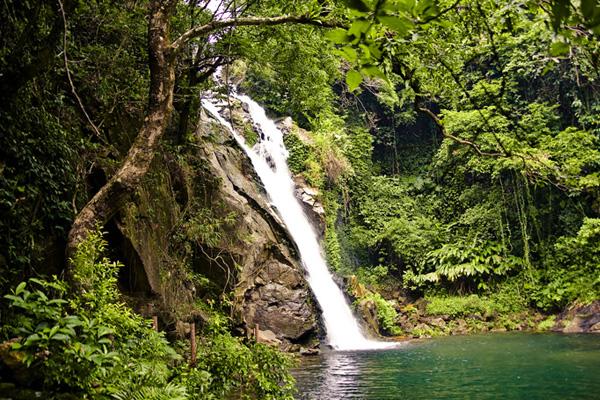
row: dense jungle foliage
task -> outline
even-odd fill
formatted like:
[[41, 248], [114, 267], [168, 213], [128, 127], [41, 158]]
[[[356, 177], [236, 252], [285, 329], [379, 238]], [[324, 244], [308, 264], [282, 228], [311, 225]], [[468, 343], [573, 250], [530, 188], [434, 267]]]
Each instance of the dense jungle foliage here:
[[[421, 0], [218, 1], [132, 0], [125, 1], [19, 0], [0, 4], [0, 333], [0, 390], [26, 389], [14, 398], [30, 398], [42, 390], [48, 398], [170, 399], [199, 398], [292, 398], [291, 358], [237, 334], [231, 316], [231, 287], [219, 287], [222, 277], [205, 276], [191, 267], [193, 256], [230, 235], [232, 218], [207, 201], [212, 180], [202, 175], [203, 163], [193, 154], [201, 91], [217, 87], [210, 77], [220, 67], [253, 98], [268, 107], [274, 117], [292, 116], [300, 127], [285, 137], [291, 170], [319, 190], [326, 212], [324, 243], [331, 269], [349, 278], [352, 295], [377, 305], [381, 333], [423, 335], [449, 332], [422, 326], [408, 333], [398, 319], [418, 312], [460, 318], [475, 314], [509, 330], [527, 313], [556, 314], [570, 304], [587, 304], [600, 299], [600, 5], [598, 1], [532, 0], [471, 1]], [[129, 207], [107, 216], [66, 261], [70, 228], [86, 205], [120, 171], [151, 112], [156, 87], [151, 66], [159, 62], [149, 47], [149, 25], [156, 10], [170, 10], [165, 20], [172, 38], [233, 15], [231, 26], [191, 35], [174, 58], [173, 105], [152, 155], [157, 163], [128, 194], [138, 206], [146, 198], [162, 199], [160, 182], [177, 176], [173, 171], [198, 171], [186, 184], [195, 195], [177, 215], [168, 245], [157, 250], [165, 260], [164, 280], [185, 275], [197, 294], [187, 322], [199, 321], [197, 361], [189, 363], [189, 343], [157, 332], [139, 311], [135, 294], [123, 289], [122, 276], [135, 264], [121, 246], [120, 221], [133, 213]], [[243, 17], [275, 18], [288, 15], [303, 16], [297, 21], [243, 25]], [[148, 200], [150, 222], [164, 211]], [[164, 320], [187, 319], [178, 314]]]

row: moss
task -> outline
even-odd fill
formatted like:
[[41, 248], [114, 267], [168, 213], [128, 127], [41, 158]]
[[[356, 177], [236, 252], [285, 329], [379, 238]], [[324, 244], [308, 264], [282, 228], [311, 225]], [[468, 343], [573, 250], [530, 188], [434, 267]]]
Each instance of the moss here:
[[246, 143], [249, 147], [253, 147], [258, 141], [258, 135], [254, 128], [253, 128], [251, 124], [245, 124], [243, 128], [243, 135], [245, 139]]
[[325, 191], [323, 198], [323, 203], [326, 214], [325, 218], [326, 222], [324, 242], [326, 255], [328, 263], [331, 269], [335, 271], [340, 271], [342, 268], [342, 252], [336, 228], [336, 223], [339, 205], [335, 198], [335, 193], [330, 191]]
[[555, 325], [556, 321], [556, 315], [552, 315], [540, 322], [537, 326], [537, 330], [540, 331], [547, 331], [549, 330]]
[[309, 146], [302, 142], [300, 138], [293, 132], [291, 132], [284, 136], [284, 143], [289, 153], [287, 161], [290, 171], [295, 175], [303, 173], [309, 170], [308, 166], [311, 158], [312, 150]]
[[392, 335], [398, 335], [402, 333], [401, 329], [396, 324], [397, 313], [393, 305], [378, 293], [369, 293], [360, 300], [369, 300], [373, 302], [376, 307], [378, 320], [381, 328], [385, 333]]

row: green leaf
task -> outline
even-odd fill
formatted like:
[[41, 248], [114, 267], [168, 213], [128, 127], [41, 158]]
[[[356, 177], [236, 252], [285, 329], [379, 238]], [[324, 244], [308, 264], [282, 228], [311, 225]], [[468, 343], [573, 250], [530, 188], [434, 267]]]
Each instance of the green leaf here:
[[51, 340], [54, 340], [64, 342], [69, 340], [69, 336], [66, 335], [61, 333], [57, 333], [51, 337]]
[[335, 44], [344, 44], [350, 42], [351, 40], [345, 29], [337, 28], [326, 32], [325, 37]]
[[571, 12], [570, 7], [570, 0], [554, 0], [552, 3], [552, 24], [555, 31], [560, 27], [561, 23], [569, 17]]
[[378, 18], [381, 23], [398, 33], [402, 37], [406, 36], [410, 32], [413, 27], [413, 22], [406, 17], [402, 16], [379, 16]]
[[26, 286], [26, 282], [21, 282], [16, 288], [14, 292], [17, 295], [23, 292]]
[[50, 333], [49, 331], [48, 336], [52, 338], [52, 336], [53, 336], [59, 331], [60, 327], [59, 325], [55, 325], [55, 326], [51, 328]]
[[550, 55], [554, 56], [555, 57], [564, 55], [568, 53], [570, 48], [570, 45], [566, 43], [562, 42], [555, 42], [551, 44], [550, 49]]
[[597, 3], [597, 0], [581, 0], [581, 12], [585, 19], [592, 19], [595, 13], [595, 9], [599, 7]]
[[437, 4], [434, 0], [420, 0], [416, 8], [416, 12], [419, 16], [430, 17], [436, 16], [439, 12], [439, 10]]
[[27, 347], [41, 339], [39, 335], [36, 333], [31, 335], [26, 339], [26, 340], [23, 345]]
[[114, 330], [110, 328], [103, 326], [101, 326], [98, 328], [97, 337], [99, 337], [99, 338], [106, 335], [113, 334], [114, 332]]
[[22, 300], [20, 297], [12, 295], [5, 295], [4, 298], [5, 298], [12, 301], [13, 303], [18, 302]]
[[387, 80], [387, 77], [380, 68], [374, 65], [372, 65], [361, 68], [360, 72], [367, 76], [381, 78], [379, 79]]
[[407, 12], [411, 12], [415, 5], [415, 0], [411, 0], [393, 1], [385, 0], [378, 10], [378, 15], [390, 14], [391, 13], [401, 11]]
[[358, 57], [357, 50], [350, 46], [344, 46], [338, 50], [338, 53], [348, 61], [351, 63], [355, 63], [357, 61]]
[[362, 76], [359, 72], [354, 70], [349, 70], [346, 76], [346, 82], [350, 91], [354, 91], [360, 84], [363, 81]]
[[352, 23], [350, 28], [348, 30], [348, 34], [351, 35], [356, 36], [354, 37], [359, 38], [368, 31], [371, 25], [371, 22], [367, 20], [363, 19], [357, 19]]
[[345, 0], [346, 5], [351, 9], [365, 13], [367, 13], [371, 11], [371, 9], [367, 3], [362, 0]]

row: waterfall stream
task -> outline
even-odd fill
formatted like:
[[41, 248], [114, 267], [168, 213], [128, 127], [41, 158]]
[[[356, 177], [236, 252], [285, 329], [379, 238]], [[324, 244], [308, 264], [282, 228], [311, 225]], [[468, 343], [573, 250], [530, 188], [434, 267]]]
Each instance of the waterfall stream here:
[[274, 122], [267, 117], [263, 108], [247, 96], [233, 93], [232, 97], [242, 102], [247, 108], [255, 127], [261, 132], [259, 142], [251, 148], [246, 144], [244, 138], [220, 115], [220, 109], [228, 104], [212, 99], [202, 98], [202, 106], [218, 121], [229, 130], [250, 159], [265, 188], [271, 202], [285, 224], [299, 251], [302, 263], [307, 273], [307, 280], [322, 310], [329, 345], [337, 350], [350, 350], [375, 349], [391, 347], [392, 343], [369, 340], [363, 334], [341, 290], [334, 281], [322, 253], [317, 234], [294, 193], [295, 187], [286, 161], [288, 154], [283, 141], [283, 134], [277, 127]]

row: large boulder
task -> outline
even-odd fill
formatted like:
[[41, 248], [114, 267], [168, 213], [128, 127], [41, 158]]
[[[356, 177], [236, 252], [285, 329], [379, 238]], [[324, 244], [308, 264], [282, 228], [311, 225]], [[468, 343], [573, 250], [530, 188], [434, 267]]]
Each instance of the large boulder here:
[[[200, 150], [207, 161], [211, 174], [219, 178], [221, 185], [219, 195], [228, 208], [238, 216], [236, 223], [236, 236], [245, 240], [229, 242], [226, 251], [233, 255], [239, 267], [239, 273], [236, 280], [235, 299], [236, 308], [239, 320], [248, 331], [257, 330], [269, 333], [269, 342], [280, 341], [283, 348], [290, 348], [290, 344], [307, 345], [313, 343], [318, 333], [318, 318], [310, 290], [304, 278], [304, 272], [300, 264], [294, 244], [277, 214], [269, 204], [260, 180], [243, 150], [235, 145], [230, 133], [223, 129], [217, 131], [213, 124], [212, 136], [218, 136], [221, 140], [203, 141]], [[210, 125], [210, 119], [200, 126]]]

